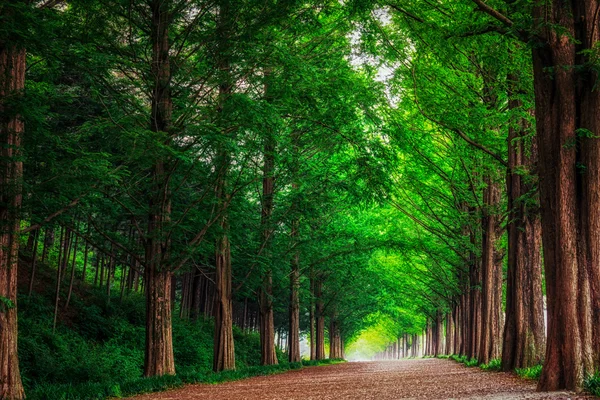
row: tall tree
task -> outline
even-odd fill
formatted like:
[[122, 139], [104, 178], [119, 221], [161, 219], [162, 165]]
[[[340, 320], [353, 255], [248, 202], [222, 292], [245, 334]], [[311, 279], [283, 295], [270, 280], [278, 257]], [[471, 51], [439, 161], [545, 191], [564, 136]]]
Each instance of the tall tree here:
[[18, 1], [0, 6], [0, 16], [5, 26], [9, 27], [8, 32], [3, 31], [0, 40], [0, 299], [2, 303], [0, 314], [0, 399], [21, 399], [25, 397], [19, 369], [17, 350], [17, 276], [19, 245], [20, 216], [22, 201], [22, 176], [21, 143], [24, 130], [24, 124], [18, 104], [19, 99], [23, 94], [25, 83], [26, 57], [24, 43], [16, 32], [23, 11], [27, 5], [27, 1]]

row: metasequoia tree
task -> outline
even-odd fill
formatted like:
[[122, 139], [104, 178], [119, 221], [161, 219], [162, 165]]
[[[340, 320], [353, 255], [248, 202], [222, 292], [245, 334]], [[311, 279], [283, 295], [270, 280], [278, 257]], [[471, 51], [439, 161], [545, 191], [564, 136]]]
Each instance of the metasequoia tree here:
[[539, 390], [581, 389], [585, 375], [593, 373], [598, 357], [597, 309], [600, 275], [598, 271], [598, 214], [597, 194], [599, 182], [597, 178], [598, 144], [596, 137], [600, 121], [596, 111], [600, 96], [594, 89], [597, 78], [591, 55], [600, 35], [597, 29], [597, 1], [580, 0], [567, 2], [551, 1], [531, 5], [532, 28], [517, 27], [512, 19], [481, 0], [474, 0], [478, 7], [523, 40], [533, 39], [533, 68], [535, 99], [536, 136], [539, 158], [539, 179], [546, 290], [548, 301], [548, 332], [544, 367], [538, 386]]
[[[543, 359], [545, 348], [545, 339], [543, 310], [541, 264], [541, 224], [537, 202], [528, 201], [530, 192], [534, 190], [535, 183], [532, 177], [523, 173], [523, 169], [530, 170], [535, 167], [537, 160], [537, 146], [535, 140], [527, 140], [527, 136], [532, 128], [528, 119], [529, 113], [515, 115], [509, 130], [509, 169], [507, 176], [508, 210], [508, 257], [506, 311], [506, 319], [502, 351], [502, 368], [506, 371], [511, 371], [516, 368], [524, 368], [539, 364]], [[519, 110], [522, 101], [513, 97], [510, 92], [509, 106], [514, 110]], [[508, 77], [513, 89], [517, 87], [520, 78], [516, 74]]]
[[[17, 37], [0, 37], [0, 243], [0, 294], [2, 305], [0, 312], [0, 399], [21, 399], [25, 397], [19, 369], [17, 350], [17, 268], [19, 247], [20, 211], [22, 203], [22, 177], [21, 144], [24, 125], [19, 109], [15, 106], [25, 87], [25, 75], [26, 63], [24, 43]], [[19, 1], [12, 5], [7, 4], [0, 6], [0, 15], [4, 24], [13, 27], [19, 22], [20, 7], [24, 6], [26, 1]]]
[[[155, 161], [151, 174], [154, 186], [149, 202], [150, 213], [148, 217], [147, 237], [145, 247], [146, 317], [146, 346], [144, 375], [149, 376], [175, 374], [175, 368], [172, 341], [171, 306], [171, 295], [172, 273], [166, 264], [170, 256], [169, 242], [165, 234], [165, 229], [171, 218], [171, 203], [168, 173], [170, 168], [169, 161], [161, 157]], [[169, 31], [172, 16], [171, 1], [153, 0], [150, 5], [151, 15], [151, 22], [150, 26], [152, 51], [151, 72], [154, 79], [153, 85], [150, 124], [150, 129], [163, 137], [166, 145], [173, 140], [171, 128], [173, 107], [171, 95], [171, 79]]]

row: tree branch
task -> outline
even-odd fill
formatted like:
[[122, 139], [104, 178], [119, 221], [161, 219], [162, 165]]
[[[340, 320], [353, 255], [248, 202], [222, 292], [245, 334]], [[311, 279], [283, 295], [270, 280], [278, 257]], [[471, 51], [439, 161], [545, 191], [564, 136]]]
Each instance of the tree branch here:
[[486, 13], [502, 23], [508, 27], [513, 27], [514, 24], [512, 20], [502, 14], [493, 8], [487, 5], [484, 1], [480, 0], [471, 0], [478, 6], [481, 11]]

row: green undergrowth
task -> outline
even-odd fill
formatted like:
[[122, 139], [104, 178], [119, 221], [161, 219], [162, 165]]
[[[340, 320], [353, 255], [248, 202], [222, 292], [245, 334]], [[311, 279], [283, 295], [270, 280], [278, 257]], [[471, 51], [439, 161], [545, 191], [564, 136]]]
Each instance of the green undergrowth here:
[[28, 400], [44, 400], [48, 399], [59, 400], [97, 400], [130, 396], [142, 393], [158, 392], [180, 387], [186, 384], [200, 383], [213, 384], [243, 379], [251, 377], [269, 375], [302, 368], [305, 365], [309, 366], [333, 364], [341, 361], [333, 360], [324, 360], [320, 362], [284, 363], [272, 366], [258, 366], [246, 367], [233, 371], [226, 371], [219, 373], [208, 371], [199, 371], [194, 368], [185, 369], [172, 376], [168, 376], [148, 378], [139, 378], [120, 383], [95, 383], [40, 385], [34, 390], [28, 393]]
[[[453, 355], [446, 357], [438, 357], [441, 358], [447, 358], [463, 364], [469, 367], [479, 366], [482, 370], [491, 371], [501, 371], [501, 359], [493, 359], [487, 364], [479, 364], [476, 359], [469, 359], [465, 356], [457, 355]], [[515, 372], [520, 378], [532, 380], [539, 380], [542, 370], [542, 365], [536, 365], [528, 368], [519, 368], [515, 369]], [[586, 390], [595, 395], [600, 395], [600, 374], [597, 374], [590, 376], [586, 379], [585, 384]]]
[[515, 371], [519, 377], [526, 379], [534, 380], [538, 380], [540, 378], [542, 370], [542, 365], [535, 365], [535, 366], [524, 368], [519, 368], [515, 369]]
[[600, 372], [596, 372], [596, 373], [587, 377], [584, 382], [584, 387], [586, 391], [595, 396], [596, 396], [600, 397]]
[[312, 366], [329, 365], [343, 363], [347, 362], [343, 359], [325, 359], [323, 360], [303, 360], [302, 362], [302, 366]]
[[487, 364], [482, 364], [479, 366], [482, 370], [491, 371], [500, 371], [501, 369], [501, 359], [493, 359]]
[[[213, 338], [214, 325], [212, 320], [187, 321], [173, 317], [173, 342], [177, 375], [152, 378], [142, 378], [144, 357], [145, 320], [144, 299], [141, 294], [132, 293], [121, 298], [117, 292], [108, 300], [103, 290], [82, 285], [78, 281], [68, 309], [60, 308], [56, 332], [52, 331], [54, 287], [51, 276], [44, 276], [48, 271], [40, 270], [40, 275], [47, 283], [34, 292], [31, 298], [21, 294], [19, 298], [19, 356], [23, 382], [28, 400], [51, 400], [100, 399], [129, 396], [139, 393], [160, 391], [180, 386], [187, 383], [216, 383], [281, 372], [302, 367], [301, 363], [292, 364], [285, 362], [287, 356], [277, 349], [280, 366], [260, 366], [260, 341], [258, 333], [246, 333], [234, 326], [234, 334], [237, 371], [212, 373]], [[333, 363], [339, 360], [325, 360], [321, 362], [306, 362], [306, 366]], [[63, 292], [60, 298], [67, 298]]]
[[479, 365], [479, 364], [478, 360], [474, 358], [470, 359], [469, 360], [466, 356], [456, 355], [452, 355], [448, 357], [453, 360], [463, 364], [468, 367], [475, 367]]
[[[491, 371], [501, 371], [501, 359], [493, 359], [487, 364], [478, 364], [477, 359], [469, 359], [465, 356], [456, 355], [452, 355], [447, 358], [463, 364], [469, 367], [479, 366], [482, 370]], [[537, 380], [540, 378], [542, 370], [542, 365], [538, 365], [526, 368], [519, 368], [515, 369], [515, 373], [520, 377], [524, 379]], [[586, 382], [590, 382], [590, 387], [597, 387], [600, 394], [600, 375], [589, 376]], [[591, 388], [587, 390], [591, 392]]]

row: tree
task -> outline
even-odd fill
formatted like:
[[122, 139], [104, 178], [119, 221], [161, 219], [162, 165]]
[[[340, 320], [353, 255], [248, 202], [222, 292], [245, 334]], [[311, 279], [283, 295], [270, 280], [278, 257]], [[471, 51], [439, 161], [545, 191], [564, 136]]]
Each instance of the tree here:
[[25, 0], [0, 6], [0, 17], [11, 30], [2, 32], [0, 39], [0, 189], [0, 295], [2, 302], [2, 309], [0, 313], [0, 363], [2, 372], [0, 374], [0, 399], [21, 399], [25, 397], [21, 379], [17, 351], [17, 268], [19, 249], [20, 216], [22, 201], [22, 177], [23, 167], [21, 159], [21, 144], [24, 126], [18, 101], [24, 90], [26, 62], [24, 42], [16, 33], [16, 26], [26, 5]]

